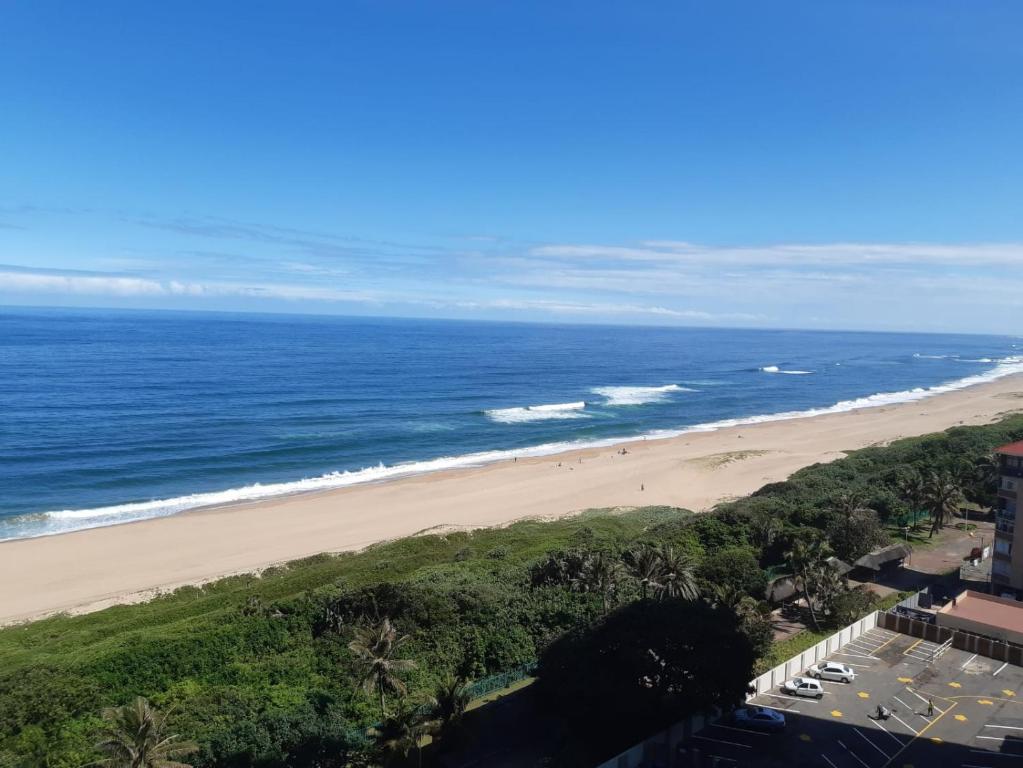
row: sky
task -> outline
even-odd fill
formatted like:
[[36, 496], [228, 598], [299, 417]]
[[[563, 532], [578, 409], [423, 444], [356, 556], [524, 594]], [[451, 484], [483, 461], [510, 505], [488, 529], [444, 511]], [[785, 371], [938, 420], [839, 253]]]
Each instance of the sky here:
[[1023, 7], [1017, 0], [956, 0], [540, 2], [353, 2], [63, 2], [8, 0], [0, 8], [0, 304], [315, 313], [498, 320], [1018, 333], [1023, 283]]

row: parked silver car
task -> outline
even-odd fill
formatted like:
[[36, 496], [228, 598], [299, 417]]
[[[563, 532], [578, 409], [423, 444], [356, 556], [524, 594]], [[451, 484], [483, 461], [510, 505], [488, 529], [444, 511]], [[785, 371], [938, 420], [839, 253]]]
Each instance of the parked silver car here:
[[854, 670], [847, 665], [835, 662], [823, 662], [812, 666], [808, 669], [808, 673], [812, 678], [849, 683], [855, 680], [856, 674]]
[[823, 697], [824, 693], [822, 684], [816, 679], [801, 677], [797, 677], [785, 682], [781, 687], [783, 693], [794, 696], [800, 696], [819, 699]]

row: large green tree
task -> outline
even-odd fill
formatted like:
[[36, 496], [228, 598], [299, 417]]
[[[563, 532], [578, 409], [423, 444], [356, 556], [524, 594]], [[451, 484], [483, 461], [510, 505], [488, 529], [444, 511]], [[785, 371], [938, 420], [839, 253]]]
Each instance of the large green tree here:
[[542, 656], [538, 670], [541, 698], [567, 725], [582, 758], [595, 763], [693, 712], [728, 708], [742, 701], [753, 673], [756, 654], [734, 610], [704, 602], [672, 598], [659, 601], [636, 601], [616, 611], [594, 628], [577, 631], [553, 643]]
[[724, 586], [731, 587], [759, 601], [765, 598], [767, 578], [754, 553], [747, 547], [733, 547], [708, 553], [698, 567], [697, 576], [705, 586], [705, 592], [715, 586], [719, 587]]

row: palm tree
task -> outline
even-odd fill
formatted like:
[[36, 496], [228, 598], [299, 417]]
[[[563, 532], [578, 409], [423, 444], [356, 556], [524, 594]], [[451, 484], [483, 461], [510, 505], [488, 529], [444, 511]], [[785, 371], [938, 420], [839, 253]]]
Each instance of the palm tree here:
[[826, 543], [821, 538], [811, 538], [807, 539], [797, 539], [793, 541], [791, 550], [785, 554], [787, 563], [795, 576], [797, 584], [801, 584], [814, 628], [819, 632], [820, 626], [816, 613], [816, 605], [818, 598], [818, 586], [824, 569], [831, 569], [826, 560], [830, 554]]
[[694, 568], [695, 564], [693, 558], [685, 552], [677, 551], [670, 543], [662, 546], [657, 550], [658, 559], [660, 563], [660, 580], [656, 587], [660, 598], [681, 598], [687, 600], [696, 600], [699, 596], [699, 591], [695, 581]]
[[379, 725], [369, 728], [367, 733], [375, 739], [377, 747], [388, 761], [398, 757], [405, 759], [413, 749], [417, 750], [419, 765], [422, 765], [421, 741], [433, 730], [435, 724], [423, 715], [420, 707], [414, 707], [402, 699], [393, 713], [385, 717]]
[[433, 718], [437, 725], [438, 737], [443, 738], [459, 725], [471, 700], [465, 679], [456, 675], [449, 675], [442, 679], [435, 690], [433, 701]]
[[836, 501], [833, 508], [836, 513], [840, 515], [845, 522], [847, 536], [850, 532], [852, 521], [857, 515], [865, 514], [875, 512], [864, 503], [864, 496], [861, 491], [856, 490], [840, 495]]
[[926, 488], [927, 484], [925, 479], [919, 471], [913, 470], [911, 473], [904, 477], [900, 483], [900, 492], [914, 514], [914, 525], [916, 520], [916, 513], [924, 508], [926, 495]]
[[933, 537], [934, 533], [940, 530], [959, 507], [963, 500], [962, 491], [949, 473], [933, 473], [929, 479], [925, 491], [925, 504], [932, 517], [932, 523], [929, 537]]
[[396, 658], [394, 653], [410, 639], [408, 635], [399, 635], [389, 618], [385, 617], [374, 624], [356, 628], [354, 638], [347, 646], [356, 657], [362, 674], [359, 685], [367, 694], [378, 693], [381, 717], [386, 719], [386, 693], [391, 692], [403, 697], [408, 689], [399, 677], [398, 673], [414, 668], [416, 664], [411, 660]]
[[189, 764], [180, 762], [176, 759], [198, 751], [198, 745], [190, 741], [181, 741], [179, 735], [166, 732], [167, 714], [159, 714], [144, 697], [137, 697], [132, 703], [104, 710], [102, 716], [106, 724], [104, 731], [105, 737], [96, 747], [106, 758], [93, 764], [114, 768], [188, 768]]
[[848, 589], [847, 579], [842, 575], [825, 560], [822, 567], [814, 574], [814, 589], [821, 608], [829, 614], [833, 614], [836, 599]]
[[604, 614], [609, 612], [611, 600], [617, 590], [622, 568], [617, 560], [605, 552], [598, 552], [587, 557], [580, 573], [573, 583], [574, 588], [583, 592], [595, 592], [600, 594]]
[[639, 582], [642, 599], [647, 599], [650, 587], [657, 587], [662, 570], [661, 562], [656, 549], [647, 543], [635, 549], [625, 552], [622, 559], [628, 571]]

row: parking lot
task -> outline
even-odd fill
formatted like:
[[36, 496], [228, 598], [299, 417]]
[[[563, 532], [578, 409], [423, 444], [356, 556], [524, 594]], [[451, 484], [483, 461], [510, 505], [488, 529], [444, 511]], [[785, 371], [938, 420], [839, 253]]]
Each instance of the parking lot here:
[[[831, 768], [1013, 768], [1023, 765], [1023, 669], [876, 627], [827, 658], [851, 666], [858, 675], [851, 684], [823, 681], [824, 695], [821, 700], [783, 695], [779, 689], [756, 697], [750, 703], [782, 711], [788, 724], [784, 734], [763, 734], [725, 724], [708, 725], [688, 742], [689, 749], [698, 748], [707, 764], [741, 768], [777, 766], [821, 766]], [[888, 720], [875, 719], [878, 704], [893, 712]], [[928, 702], [933, 703], [933, 715], [928, 716]]]

